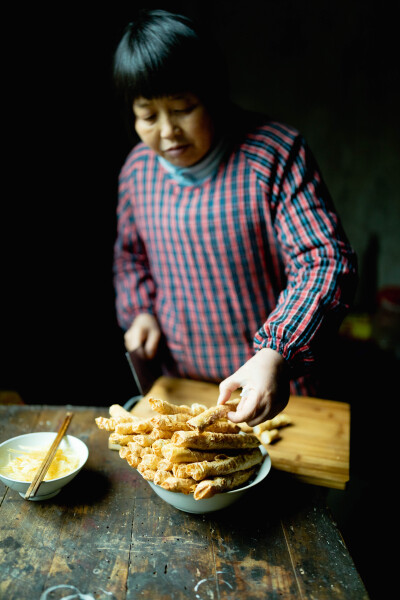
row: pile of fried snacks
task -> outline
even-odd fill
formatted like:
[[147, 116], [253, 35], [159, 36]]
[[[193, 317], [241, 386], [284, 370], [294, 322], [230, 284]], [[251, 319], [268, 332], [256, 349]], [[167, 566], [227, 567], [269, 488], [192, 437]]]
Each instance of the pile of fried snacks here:
[[[169, 491], [192, 494], [196, 500], [209, 498], [216, 494], [235, 489], [249, 481], [257, 473], [264, 458], [260, 448], [260, 438], [254, 433], [244, 432], [242, 428], [228, 420], [226, 416], [229, 411], [235, 410], [239, 400], [228, 401], [225, 405], [219, 405], [209, 408], [201, 404], [183, 405], [175, 405], [167, 401], [155, 398], [149, 398], [149, 403], [155, 415], [147, 418], [139, 418], [118, 405], [113, 405], [109, 408], [110, 418], [99, 417], [95, 419], [98, 428], [109, 432], [109, 448], [118, 449], [120, 457], [139, 472], [145, 480], [149, 480]], [[287, 420], [281, 424], [268, 425], [259, 433], [271, 432], [284, 424], [289, 424]]]

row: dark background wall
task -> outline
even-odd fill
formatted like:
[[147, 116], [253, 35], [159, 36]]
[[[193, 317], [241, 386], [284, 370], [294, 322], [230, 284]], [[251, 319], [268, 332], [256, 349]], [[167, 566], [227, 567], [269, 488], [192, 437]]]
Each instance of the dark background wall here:
[[[111, 80], [111, 57], [124, 25], [135, 12], [119, 3], [88, 11], [65, 5], [56, 12], [21, 12], [4, 19], [3, 124], [5, 131], [0, 229], [1, 241], [1, 338], [0, 389], [16, 389], [27, 403], [107, 405], [111, 402], [124, 402], [136, 391], [125, 361], [122, 335], [116, 323], [112, 279], [112, 247], [114, 242], [117, 174], [129, 147], [115, 100]], [[355, 309], [364, 310], [379, 287], [400, 283], [400, 253], [399, 249], [400, 201], [396, 183], [399, 153], [397, 62], [395, 55], [394, 16], [387, 7], [383, 15], [378, 2], [310, 2], [219, 3], [206, 8], [200, 3], [164, 6], [204, 19], [212, 26], [226, 54], [231, 78], [233, 99], [245, 107], [268, 113], [300, 129], [313, 149], [332, 194], [346, 230], [359, 256], [362, 276]]]

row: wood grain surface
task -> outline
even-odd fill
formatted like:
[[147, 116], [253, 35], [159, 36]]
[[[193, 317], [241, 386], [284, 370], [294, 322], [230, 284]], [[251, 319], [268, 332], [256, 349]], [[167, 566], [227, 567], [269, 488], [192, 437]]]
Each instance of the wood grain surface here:
[[[244, 599], [324, 599], [365, 600], [368, 595], [340, 534], [325, 505], [325, 488], [303, 484], [276, 469], [256, 490], [249, 492], [241, 501], [225, 510], [205, 515], [194, 515], [181, 512], [162, 501], [142, 477], [114, 452], [108, 449], [108, 433], [98, 429], [94, 421], [95, 417], [109, 415], [106, 408], [74, 406], [74, 417], [69, 433], [78, 437], [89, 446], [89, 459], [80, 474], [54, 498], [41, 502], [26, 501], [17, 493], [0, 483], [0, 597], [9, 600], [52, 600], [67, 597], [83, 597], [87, 600], [129, 600], [135, 598], [168, 600], [207, 599], [223, 600]], [[34, 431], [55, 431], [60, 426], [66, 407], [26, 406], [0, 407], [0, 443], [11, 437]]]
[[[350, 446], [350, 408], [347, 403], [300, 396], [292, 396], [284, 412], [291, 417], [292, 425], [281, 429], [281, 439], [265, 446], [270, 455], [273, 468], [290, 473], [305, 482], [344, 490], [349, 478]], [[190, 404], [194, 402], [202, 403], [208, 407], [216, 404], [218, 397], [218, 386], [215, 384], [184, 379], [162, 377], [157, 380], [148, 394], [133, 407], [132, 412], [140, 417], [153, 414], [147, 399], [152, 396], [161, 398], [176, 404]], [[235, 392], [232, 397], [238, 397], [240, 392]]]

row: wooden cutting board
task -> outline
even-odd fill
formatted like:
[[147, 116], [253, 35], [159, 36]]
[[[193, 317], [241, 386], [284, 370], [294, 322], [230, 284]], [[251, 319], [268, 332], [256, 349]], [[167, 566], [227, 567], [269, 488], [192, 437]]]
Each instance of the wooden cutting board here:
[[[348, 403], [301, 396], [291, 396], [289, 403], [284, 412], [291, 418], [292, 424], [280, 430], [281, 438], [273, 443], [265, 446], [271, 458], [273, 468], [287, 472], [307, 483], [340, 489], [344, 489], [349, 479], [350, 427], [350, 407]], [[148, 397], [157, 397], [176, 404], [202, 403], [208, 407], [216, 405], [219, 393], [217, 384], [165, 377], [163, 376], [156, 381], [149, 393], [135, 405], [131, 412], [139, 416], [147, 416], [154, 414], [148, 402]], [[232, 397], [238, 397], [241, 390], [237, 390]]]

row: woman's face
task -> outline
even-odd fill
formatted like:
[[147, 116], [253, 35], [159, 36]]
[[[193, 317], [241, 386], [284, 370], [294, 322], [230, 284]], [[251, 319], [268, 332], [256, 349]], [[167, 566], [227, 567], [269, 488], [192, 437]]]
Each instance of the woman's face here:
[[189, 167], [200, 161], [210, 150], [214, 139], [214, 128], [212, 120], [207, 110], [198, 97], [190, 93], [182, 93], [177, 95], [148, 99], [140, 97], [133, 102], [133, 111], [135, 118], [135, 129], [141, 140], [155, 152], [172, 164], [178, 167]]

